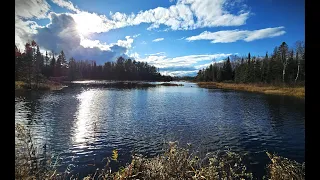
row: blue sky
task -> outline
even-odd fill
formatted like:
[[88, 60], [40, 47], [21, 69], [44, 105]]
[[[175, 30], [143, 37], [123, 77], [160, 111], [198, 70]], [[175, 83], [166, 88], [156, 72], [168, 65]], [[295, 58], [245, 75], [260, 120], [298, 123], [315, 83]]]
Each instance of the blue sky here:
[[245, 55], [249, 52], [253, 55], [264, 55], [267, 51], [271, 53], [275, 47], [280, 45], [284, 40], [290, 47], [294, 47], [294, 43], [299, 40], [304, 40], [305, 32], [305, 8], [303, 0], [258, 0], [163, 0], [159, 1], [141, 0], [98, 0], [94, 1], [80, 0], [67, 1], [61, 0], [32, 0], [28, 1], [16, 0], [16, 43], [22, 50], [24, 43], [33, 39], [39, 44], [42, 52], [48, 51], [58, 53], [63, 49], [67, 57], [73, 57], [77, 60], [96, 60], [99, 65], [107, 61], [113, 61], [120, 56], [130, 57], [159, 67], [162, 74], [177, 75], [195, 75], [198, 70], [208, 65], [212, 62], [221, 60], [232, 54]]

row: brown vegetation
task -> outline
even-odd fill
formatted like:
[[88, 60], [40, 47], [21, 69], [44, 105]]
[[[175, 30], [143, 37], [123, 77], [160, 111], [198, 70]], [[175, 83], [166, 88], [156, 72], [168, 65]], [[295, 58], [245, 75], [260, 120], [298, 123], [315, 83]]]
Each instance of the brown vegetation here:
[[221, 83], [215, 82], [200, 82], [198, 83], [199, 87], [208, 88], [215, 88], [228, 89], [245, 91], [252, 92], [256, 92], [268, 94], [285, 95], [303, 98], [305, 97], [305, 88], [300, 86], [300, 87], [281, 86], [277, 86], [261, 84], [251, 84], [231, 83], [225, 83], [219, 82]]
[[26, 83], [22, 81], [15, 81], [15, 90], [25, 90], [29, 89], [38, 90], [59, 90], [63, 88], [64, 86], [61, 84], [57, 82], [49, 81], [44, 82], [36, 84], [34, 83], [31, 84], [31, 87]]
[[[162, 180], [173, 179], [206, 179], [210, 180], [229, 179], [253, 179], [252, 173], [248, 172], [243, 162], [243, 156], [233, 152], [227, 151], [221, 151], [214, 153], [207, 153], [204, 158], [200, 158], [186, 149], [177, 146], [177, 143], [171, 141], [165, 153], [152, 158], [147, 158], [140, 155], [133, 155], [131, 163], [125, 167], [121, 167], [118, 171], [112, 172], [109, 165], [111, 161], [118, 162], [118, 150], [113, 150], [112, 158], [108, 157], [106, 165], [103, 169], [98, 169], [92, 174], [87, 175], [83, 180], [91, 180], [95, 179], [108, 180], [141, 179], [158, 179]], [[15, 174], [15, 179], [79, 179], [72, 175], [72, 171], [68, 168], [63, 172], [56, 172], [57, 162], [51, 158], [50, 154], [45, 152], [40, 156], [39, 152], [34, 143], [30, 130], [21, 125], [16, 124], [16, 143]], [[305, 165], [279, 156], [273, 155], [267, 152], [271, 162], [267, 167], [267, 174], [265, 177], [272, 180], [293, 179], [300, 180], [305, 179]]]

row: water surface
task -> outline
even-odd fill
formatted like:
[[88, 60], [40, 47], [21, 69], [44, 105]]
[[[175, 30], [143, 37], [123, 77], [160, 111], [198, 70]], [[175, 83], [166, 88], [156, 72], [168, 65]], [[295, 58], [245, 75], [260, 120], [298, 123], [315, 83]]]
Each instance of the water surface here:
[[134, 152], [149, 156], [153, 156], [162, 152], [163, 144], [169, 141], [179, 141], [180, 145], [184, 146], [188, 143], [192, 143], [193, 150], [203, 153], [224, 149], [230, 149], [236, 152], [248, 152], [248, 167], [255, 175], [260, 176], [265, 172], [264, 168], [269, 161], [265, 151], [273, 152], [299, 162], [305, 162], [305, 117], [304, 100], [290, 97], [224, 90], [199, 88], [196, 84], [184, 82], [184, 86], [174, 87], [154, 87], [143, 89], [87, 88], [76, 87], [45, 93], [31, 93], [17, 94], [15, 98], [15, 115], [16, 121], [30, 126], [37, 142], [42, 145], [46, 143], [54, 154], [59, 154], [62, 159], [61, 169], [65, 169], [67, 164], [74, 164], [76, 172], [93, 172], [98, 167], [102, 167], [106, 163], [101, 160], [111, 155], [113, 149], [118, 149], [120, 165], [124, 165], [130, 161], [130, 154]]

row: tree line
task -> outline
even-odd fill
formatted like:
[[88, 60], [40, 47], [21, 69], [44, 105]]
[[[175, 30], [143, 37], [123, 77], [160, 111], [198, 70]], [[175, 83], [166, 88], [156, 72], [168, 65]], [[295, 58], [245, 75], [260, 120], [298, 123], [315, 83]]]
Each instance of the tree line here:
[[247, 57], [243, 57], [233, 56], [231, 61], [229, 57], [221, 63], [216, 63], [212, 64], [205, 69], [199, 70], [195, 78], [198, 81], [213, 81], [215, 82], [230, 81], [238, 83], [256, 83], [279, 84], [304, 84], [305, 78], [305, 45], [303, 41], [297, 41], [294, 48], [289, 48], [285, 42], [282, 42], [280, 46], [275, 46], [273, 53], [269, 55], [268, 51], [264, 57], [251, 57], [251, 54], [249, 52]]
[[53, 50], [50, 54], [46, 51], [45, 55], [40, 52], [40, 48], [34, 40], [30, 43], [25, 43], [25, 49], [22, 53], [15, 45], [15, 81], [24, 81], [30, 85], [33, 83], [38, 84], [46, 80], [51, 77], [62, 77], [68, 80], [90, 79], [99, 80], [137, 80], [160, 81], [169, 81], [173, 78], [169, 76], [164, 76], [159, 73], [157, 68], [146, 63], [120, 57], [114, 62], [106, 62], [102, 65], [97, 65], [94, 60], [75, 60], [72, 56], [68, 61], [62, 49], [56, 58]]

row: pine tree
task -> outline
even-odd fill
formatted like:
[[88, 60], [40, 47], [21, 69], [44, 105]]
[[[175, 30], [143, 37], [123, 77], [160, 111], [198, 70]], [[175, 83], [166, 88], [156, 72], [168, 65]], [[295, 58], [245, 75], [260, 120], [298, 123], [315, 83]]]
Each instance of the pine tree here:
[[52, 50], [52, 57], [50, 65], [51, 72], [51, 76], [55, 76], [56, 74], [56, 60], [54, 56], [54, 52]]
[[35, 74], [34, 73], [35, 77], [35, 82], [37, 87], [39, 87], [39, 83], [40, 79], [42, 76], [41, 71], [43, 67], [43, 60], [42, 56], [40, 52], [39, 46], [37, 46], [37, 48], [35, 58], [34, 72]]
[[295, 61], [294, 60], [294, 53], [293, 49], [289, 51], [289, 55], [287, 65], [287, 75], [286, 73], [287, 82], [290, 83], [294, 82], [296, 71], [295, 73], [297, 65]]
[[268, 72], [268, 66], [269, 62], [268, 53], [267, 51], [265, 57], [263, 60], [261, 64], [261, 76], [260, 81], [265, 83], [267, 82]]
[[230, 58], [228, 57], [226, 62], [225, 63], [224, 67], [223, 68], [224, 74], [223, 76], [224, 80], [232, 80], [232, 72], [233, 74], [231, 65], [230, 60]]
[[56, 64], [56, 76], [62, 76], [63, 74], [63, 68], [66, 64], [66, 59], [63, 51], [62, 50], [58, 56]]
[[30, 43], [26, 43], [25, 48], [25, 54], [23, 59], [24, 63], [24, 70], [25, 76], [23, 76], [25, 80], [26, 81], [29, 88], [31, 88], [33, 76], [34, 72], [33, 74], [34, 67], [33, 69], [34, 62], [33, 64], [34, 59], [33, 52], [34, 51], [32, 46], [33, 44], [34, 46], [34, 41], [32, 41], [32, 45]]
[[218, 68], [217, 71], [217, 82], [219, 82], [223, 81], [223, 69], [222, 68]]
[[69, 61], [68, 75], [70, 80], [75, 80], [76, 78], [76, 63], [74, 58], [72, 56]]

